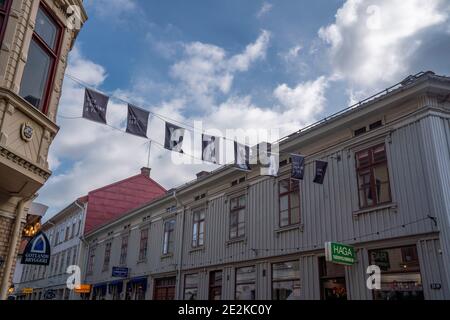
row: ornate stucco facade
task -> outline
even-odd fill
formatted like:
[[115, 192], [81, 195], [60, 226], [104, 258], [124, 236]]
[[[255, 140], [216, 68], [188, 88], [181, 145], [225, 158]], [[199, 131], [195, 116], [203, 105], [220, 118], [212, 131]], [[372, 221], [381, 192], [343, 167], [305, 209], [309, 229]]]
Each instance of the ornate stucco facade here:
[[[56, 117], [68, 56], [81, 27], [87, 19], [81, 0], [9, 0], [0, 5], [1, 21], [0, 48], [0, 299], [4, 299], [10, 284], [23, 225], [29, 205], [51, 174], [47, 160], [49, 148], [59, 129], [56, 123]], [[38, 97], [23, 94], [37, 89], [41, 90], [42, 95]], [[42, 78], [38, 75], [43, 69]], [[40, 78], [44, 83], [39, 83]]]

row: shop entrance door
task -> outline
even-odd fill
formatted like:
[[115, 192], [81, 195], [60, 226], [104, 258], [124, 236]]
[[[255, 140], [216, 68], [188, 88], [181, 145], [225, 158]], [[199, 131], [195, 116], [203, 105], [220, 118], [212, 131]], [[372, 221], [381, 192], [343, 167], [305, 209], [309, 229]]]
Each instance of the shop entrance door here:
[[319, 273], [320, 277], [321, 299], [324, 300], [347, 300], [347, 291], [345, 275], [345, 267], [341, 265], [334, 264], [326, 261], [324, 257], [319, 257]]

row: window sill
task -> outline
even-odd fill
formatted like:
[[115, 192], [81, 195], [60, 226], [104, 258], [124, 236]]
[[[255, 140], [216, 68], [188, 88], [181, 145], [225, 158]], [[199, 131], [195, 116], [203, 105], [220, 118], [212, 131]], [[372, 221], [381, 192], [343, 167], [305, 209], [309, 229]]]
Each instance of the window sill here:
[[189, 251], [190, 255], [191, 253], [200, 252], [205, 250], [205, 247], [203, 246], [199, 246], [201, 247], [191, 248]]
[[138, 259], [137, 264], [143, 264], [147, 263], [147, 258], [139, 260]]
[[302, 224], [297, 224], [288, 226], [284, 227], [281, 227], [274, 231], [278, 234], [291, 231], [296, 230], [300, 230], [298, 231], [303, 232], [304, 230], [304, 225]]
[[230, 245], [238, 243], [245, 242], [247, 241], [246, 237], [238, 237], [240, 238], [231, 239], [227, 241], [226, 242], [227, 247], [229, 245]]
[[373, 207], [360, 210], [356, 211], [353, 212], [353, 216], [356, 221], [360, 216], [367, 214], [370, 214], [378, 212], [384, 210], [388, 209], [393, 212], [396, 212], [398, 207], [396, 203], [387, 203], [389, 204], [385, 204]]
[[162, 260], [166, 259], [171, 258], [173, 257], [173, 253], [167, 253], [169, 254], [164, 254], [161, 256], [161, 260]]

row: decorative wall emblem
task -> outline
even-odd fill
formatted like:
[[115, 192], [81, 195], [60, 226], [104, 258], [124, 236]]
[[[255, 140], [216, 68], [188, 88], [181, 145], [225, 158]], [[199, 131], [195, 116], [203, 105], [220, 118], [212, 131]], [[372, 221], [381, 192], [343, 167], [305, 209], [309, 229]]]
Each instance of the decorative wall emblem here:
[[34, 134], [34, 130], [30, 123], [29, 122], [25, 122], [27, 123], [22, 124], [21, 129], [21, 135], [22, 139], [28, 142], [32, 140]]

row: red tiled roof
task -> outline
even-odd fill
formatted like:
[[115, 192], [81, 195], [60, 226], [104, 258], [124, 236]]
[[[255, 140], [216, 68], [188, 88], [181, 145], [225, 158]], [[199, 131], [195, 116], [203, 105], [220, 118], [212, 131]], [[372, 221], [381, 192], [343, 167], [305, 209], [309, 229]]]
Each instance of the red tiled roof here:
[[[139, 207], [166, 193], [165, 189], [149, 177], [143, 174], [140, 174], [129, 178], [104, 187], [90, 192], [87, 197], [88, 202], [84, 234], [87, 234], [110, 222], [119, 218], [130, 211]], [[79, 201], [86, 200], [86, 198], [80, 198]]]

